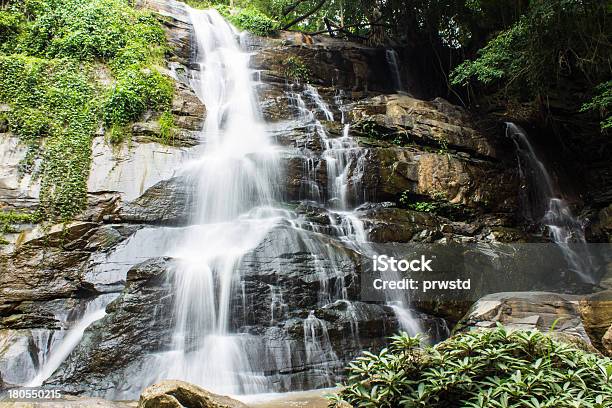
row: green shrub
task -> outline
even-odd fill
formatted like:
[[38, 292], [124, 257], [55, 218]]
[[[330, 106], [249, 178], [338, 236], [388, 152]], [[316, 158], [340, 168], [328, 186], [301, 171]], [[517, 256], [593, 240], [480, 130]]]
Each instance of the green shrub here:
[[170, 144], [174, 135], [174, 131], [175, 127], [174, 118], [170, 112], [166, 111], [161, 115], [159, 120], [161, 141], [166, 144]]
[[9, 11], [4, 10], [0, 10], [0, 42], [5, 42], [12, 36], [18, 33], [20, 27], [22, 16], [21, 14]]
[[[97, 104], [94, 87], [90, 81], [88, 67], [69, 60], [48, 60], [20, 55], [0, 56], [0, 102], [7, 103], [12, 107], [7, 116], [10, 129], [30, 146], [30, 152], [27, 157], [31, 161], [37, 155], [42, 157], [41, 174], [41, 214], [46, 218], [68, 218], [79, 212], [86, 204], [86, 195], [85, 186], [89, 170], [91, 137], [97, 124]], [[45, 144], [41, 143], [41, 137], [45, 137]], [[24, 168], [30, 167], [25, 163]]]
[[610, 114], [612, 111], [612, 80], [611, 80], [597, 86], [595, 90], [596, 94], [591, 100], [583, 105], [580, 111], [588, 111], [590, 110], [598, 113], [603, 119], [600, 124], [602, 130], [607, 130], [612, 129], [612, 115]]
[[172, 101], [174, 90], [171, 79], [155, 70], [134, 68], [123, 71], [117, 82], [109, 92], [105, 99], [103, 109], [105, 122], [109, 125], [115, 124], [124, 125], [139, 118], [147, 109], [158, 110], [164, 110], [168, 108]]
[[149, 13], [134, 10], [125, 0], [58, 0], [49, 3], [44, 13], [35, 19], [30, 30], [22, 45], [23, 51], [49, 57], [69, 57], [81, 60], [90, 60], [94, 58], [111, 59], [124, 47], [133, 42], [140, 42], [150, 46], [163, 45], [165, 40], [163, 31], [159, 24], [153, 19]]
[[612, 406], [612, 360], [557, 341], [538, 331], [509, 331], [499, 326], [495, 329], [458, 334], [435, 346], [421, 346], [418, 338], [410, 338], [405, 333], [392, 338], [390, 346], [376, 355], [367, 352], [349, 365], [347, 381], [344, 388], [336, 395], [330, 397], [330, 407], [340, 407], [343, 401], [357, 407], [387, 408], [408, 407], [452, 408], [456, 407], [475, 408], [538, 408], [542, 407], [559, 408], [600, 408]]
[[229, 20], [233, 24], [240, 29], [248, 31], [256, 35], [263, 36], [267, 36], [275, 34], [279, 27], [277, 22], [267, 16], [256, 9], [252, 8], [243, 8], [234, 13], [223, 13]]
[[294, 81], [298, 82], [307, 83], [310, 79], [311, 75], [310, 71], [306, 65], [300, 57], [296, 56], [289, 56], [281, 63], [282, 67], [283, 75], [287, 78]]

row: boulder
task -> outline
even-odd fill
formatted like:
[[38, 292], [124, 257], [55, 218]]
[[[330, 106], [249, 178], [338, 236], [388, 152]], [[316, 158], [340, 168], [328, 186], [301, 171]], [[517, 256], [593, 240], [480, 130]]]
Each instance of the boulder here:
[[432, 101], [419, 100], [407, 95], [384, 95], [360, 101], [355, 105], [350, 114], [353, 121], [358, 122], [365, 120], [373, 121], [383, 130], [388, 133], [402, 133], [416, 144], [436, 146], [467, 151], [480, 156], [491, 157], [498, 157], [497, 147], [484, 134], [477, 130], [473, 120], [465, 110], [441, 98], [437, 98]]
[[455, 331], [467, 331], [481, 329], [494, 328], [498, 322], [511, 329], [521, 329], [526, 330], [537, 329], [544, 332], [553, 331], [557, 338], [579, 345], [590, 350], [594, 350], [591, 340], [587, 334], [581, 318], [579, 303], [579, 297], [548, 292], [533, 292], [508, 292], [486, 295], [475, 303], [464, 318], [456, 326]]
[[580, 300], [579, 307], [580, 312], [585, 329], [594, 345], [599, 349], [602, 349], [602, 339], [612, 324], [612, 290], [607, 290], [587, 296]]
[[152, 385], [146, 388], [142, 393], [139, 400], [138, 408], [181, 408], [185, 407], [194, 408], [249, 408], [245, 404], [231, 398], [214, 394], [203, 389], [197, 386], [186, 382], [174, 380], [167, 380]]
[[174, 177], [159, 182], [145, 191], [141, 196], [132, 201], [124, 203], [119, 207], [116, 213], [117, 220], [133, 223], [162, 224], [185, 224], [188, 220], [193, 209], [193, 187], [185, 177]]
[[612, 325], [611, 325], [606, 332], [602, 338], [602, 345], [604, 354], [608, 356], [612, 356]]

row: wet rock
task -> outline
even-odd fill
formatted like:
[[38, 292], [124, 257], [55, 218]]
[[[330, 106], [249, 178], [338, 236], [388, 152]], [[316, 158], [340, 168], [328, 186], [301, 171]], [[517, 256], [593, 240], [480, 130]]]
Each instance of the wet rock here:
[[107, 315], [88, 328], [79, 344], [52, 377], [47, 381], [51, 384], [60, 385], [67, 391], [76, 392], [88, 391], [99, 396], [120, 394], [132, 385], [125, 379], [145, 368], [131, 365], [138, 361], [138, 357], [159, 351], [168, 341], [172, 325], [171, 321], [172, 293], [168, 277], [172, 267], [171, 261], [166, 259], [151, 259], [131, 269], [128, 273], [126, 285], [121, 295], [106, 307]]
[[189, 63], [191, 54], [191, 24], [184, 3], [173, 0], [136, 0], [136, 6], [148, 9], [154, 12], [162, 23], [166, 32], [167, 39], [171, 47], [174, 59], [186, 65]]
[[[235, 325], [267, 325], [273, 320], [271, 314], [274, 310], [269, 307], [275, 290], [282, 294], [282, 304], [291, 305], [282, 312], [276, 311], [274, 319], [279, 320], [295, 315], [304, 317], [305, 311], [316, 308], [322, 299], [339, 298], [343, 291], [351, 298], [355, 298], [359, 292], [355, 280], [359, 269], [360, 259], [358, 254], [333, 238], [284, 226], [280, 226], [269, 232], [257, 247], [245, 255], [239, 267], [239, 271], [244, 280], [246, 301], [244, 310], [242, 304], [236, 304], [233, 315], [237, 317]], [[326, 253], [324, 258], [316, 257], [316, 253]]]
[[[250, 46], [259, 52], [253, 57], [252, 63], [255, 69], [260, 69], [263, 81], [285, 83], [287, 75], [283, 62], [292, 57], [303, 63], [310, 70], [310, 80], [314, 84], [342, 89], [359, 96], [372, 92], [383, 93], [392, 93], [396, 91], [395, 86], [388, 78], [393, 75], [387, 59], [387, 50], [383, 48], [371, 48], [355, 43], [333, 38], [323, 37], [310, 38], [306, 42], [299, 33], [281, 32], [278, 39], [251, 37]], [[426, 98], [435, 93], [434, 81], [429, 82], [422, 79], [431, 76], [430, 61], [423, 52], [406, 48], [397, 48], [400, 75], [405, 91], [419, 97]]]
[[458, 324], [455, 330], [472, 330], [486, 328], [493, 328], [500, 323], [511, 329], [522, 329], [526, 330], [535, 329], [545, 332], [552, 330], [560, 339], [582, 345], [587, 348], [593, 349], [591, 340], [587, 334], [581, 318], [578, 297], [547, 292], [507, 292], [487, 295], [474, 304], [462, 321]]
[[247, 408], [247, 406], [239, 401], [227, 397], [214, 394], [207, 391], [195, 385], [181, 381], [173, 380], [167, 380], [150, 386], [144, 390], [140, 397], [138, 408], [180, 408], [184, 407], [203, 408]]
[[23, 384], [30, 379], [29, 375], [35, 371], [39, 364], [35, 351], [35, 347], [30, 330], [0, 330], [0, 374], [5, 382], [15, 384]]
[[193, 210], [193, 187], [185, 177], [175, 177], [170, 179], [159, 182], [145, 191], [142, 195], [133, 201], [122, 204], [117, 211], [118, 219], [127, 222], [158, 224], [170, 224], [174, 225], [185, 224], [188, 220]]
[[442, 222], [439, 218], [432, 214], [395, 208], [381, 208], [367, 211], [363, 214], [364, 226], [368, 232], [368, 239], [374, 243], [422, 241], [426, 238], [431, 241], [442, 237]]

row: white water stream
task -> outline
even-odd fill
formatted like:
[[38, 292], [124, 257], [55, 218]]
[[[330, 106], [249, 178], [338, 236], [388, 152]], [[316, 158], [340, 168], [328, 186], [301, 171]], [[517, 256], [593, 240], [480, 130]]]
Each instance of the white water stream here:
[[525, 131], [513, 123], [507, 123], [506, 135], [512, 138], [516, 146], [521, 179], [526, 182], [528, 191], [522, 193], [527, 197], [523, 204], [530, 211], [528, 215], [533, 221], [540, 222], [548, 228], [552, 241], [559, 246], [568, 264], [570, 270], [580, 278], [583, 282], [592, 284], [596, 283], [582, 223], [573, 214], [568, 204], [559, 194], [558, 189], [546, 167], [536, 153]]
[[[303, 341], [299, 344], [284, 339], [278, 326], [292, 305], [286, 303], [282, 286], [269, 283], [270, 337], [261, 337], [236, 329], [235, 321], [246, 322], [249, 307], [245, 282], [240, 272], [243, 260], [271, 234], [277, 236], [271, 253], [281, 253], [292, 246], [305, 249], [318, 280], [318, 307], [322, 308], [344, 302], [349, 313], [356, 320], [350, 324], [356, 343], [360, 344], [356, 309], [347, 298], [347, 256], [332, 240], [340, 241], [344, 247], [369, 258], [372, 252], [363, 222], [353, 208], [365, 201], [360, 184], [365, 152], [350, 135], [350, 126], [345, 121], [341, 97], [334, 98], [335, 107], [330, 107], [315, 87], [306, 85], [302, 92], [288, 92], [297, 112], [291, 127], [303, 126], [320, 142], [321, 152], [313, 154], [304, 198], [328, 214], [329, 224], [316, 224], [281, 206], [281, 192], [277, 190], [283, 170], [278, 147], [271, 142], [272, 130], [261, 117], [254, 72], [249, 68], [250, 55], [239, 42], [243, 37], [214, 10], [197, 10], [188, 8], [197, 47], [190, 85], [206, 106], [207, 115], [201, 133], [200, 156], [184, 164], [179, 172], [195, 185], [197, 209], [186, 227], [153, 227], [141, 229], [112, 252], [95, 258], [88, 278], [101, 287], [123, 280], [131, 267], [151, 257], [170, 256], [178, 263], [172, 272], [175, 288], [172, 338], [167, 348], [151, 356], [152, 366], [142, 377], [128, 380], [133, 389], [139, 389], [155, 381], [166, 378], [181, 379], [222, 394], [254, 394], [290, 388], [291, 384], [268, 372], [304, 367], [313, 372], [313, 379], [300, 380], [312, 387], [333, 386], [343, 364], [333, 348], [326, 321], [317, 317], [313, 309], [302, 319]], [[40, 384], [54, 372], [77, 344], [88, 326], [105, 315], [103, 307], [79, 320], [31, 383]], [[404, 299], [390, 299], [402, 327], [414, 334], [419, 328]], [[340, 109], [342, 135], [330, 135], [321, 121], [334, 121], [333, 109]], [[315, 161], [320, 161], [326, 170], [326, 190], [316, 179]], [[241, 307], [241, 316], [234, 316], [236, 306]], [[273, 337], [279, 331], [279, 341]]]

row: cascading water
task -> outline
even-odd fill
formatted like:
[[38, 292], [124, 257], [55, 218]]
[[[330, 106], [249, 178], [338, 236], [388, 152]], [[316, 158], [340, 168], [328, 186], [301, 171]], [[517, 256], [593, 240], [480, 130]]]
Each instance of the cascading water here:
[[249, 67], [249, 54], [242, 50], [237, 40], [238, 34], [214, 9], [206, 11], [190, 9], [189, 13], [194, 29], [197, 46], [198, 77], [194, 78], [192, 86], [207, 108], [207, 117], [201, 134], [204, 139], [203, 155], [184, 168], [185, 174], [193, 179], [196, 186], [198, 211], [173, 255], [179, 262], [175, 271], [177, 298], [175, 309], [175, 329], [172, 347], [173, 351], [167, 354], [167, 370], [162, 376], [169, 378], [179, 378], [199, 384], [216, 391], [235, 394], [260, 392], [258, 375], [252, 372], [242, 336], [230, 333], [229, 327], [233, 290], [241, 283], [235, 273], [243, 255], [255, 247], [278, 221], [273, 211], [252, 211], [258, 208], [269, 208], [274, 201], [274, 187], [279, 168], [275, 151], [259, 113], [256, 99], [253, 94], [252, 73]]
[[401, 78], [400, 69], [399, 71], [398, 55], [396, 51], [392, 49], [388, 49], [386, 52], [386, 59], [390, 69], [393, 78], [395, 90], [399, 92], [403, 92], [404, 90]]
[[[317, 118], [317, 114], [329, 121], [334, 119], [333, 112], [314, 87], [310, 85], [305, 85], [304, 94], [310, 101], [315, 111], [310, 110], [301, 95], [291, 91], [289, 97], [297, 111], [299, 123], [309, 124], [313, 133], [319, 137], [323, 151], [321, 156], [325, 163], [328, 189], [327, 194], [327, 202], [334, 210], [330, 219], [331, 225], [336, 231], [336, 235], [351, 248], [369, 258], [377, 254], [368, 243], [367, 236], [363, 223], [356, 214], [355, 210], [349, 210], [351, 203], [360, 204], [365, 201], [365, 195], [360, 196], [361, 190], [360, 182], [363, 175], [364, 159], [367, 150], [360, 147], [357, 142], [350, 134], [350, 124], [346, 122], [345, 108], [342, 104], [342, 95], [338, 94], [334, 100], [340, 111], [341, 115], [342, 135], [332, 139]], [[421, 331], [419, 324], [408, 307], [409, 301], [405, 294], [394, 293], [388, 300], [396, 315], [401, 328], [413, 335]], [[316, 185], [316, 172], [308, 172], [310, 180], [307, 185]], [[389, 279], [398, 279], [400, 276], [388, 276]], [[399, 84], [399, 71], [396, 66]], [[335, 221], [340, 218], [340, 222]]]
[[41, 367], [34, 379], [33, 378], [27, 386], [34, 387], [39, 387], [56, 370], [77, 345], [82, 338], [85, 331], [90, 325], [104, 317], [106, 313], [105, 308], [111, 301], [118, 296], [115, 294], [107, 294], [95, 299], [88, 304], [82, 317], [75, 322], [73, 326], [69, 329], [57, 344], [52, 347], [49, 347], [49, 351], [38, 358], [42, 362]]
[[[374, 252], [356, 206], [366, 202], [361, 183], [366, 152], [351, 136], [341, 94], [337, 94], [333, 106], [328, 105], [315, 87], [306, 85], [300, 93], [292, 87], [287, 94], [296, 109], [296, 117], [284, 125], [273, 127], [262, 120], [254, 91], [258, 85], [249, 64], [250, 54], [243, 50], [240, 34], [216, 12], [188, 9], [196, 44], [194, 68], [190, 73], [191, 86], [206, 106], [207, 115], [200, 134], [201, 143], [179, 172], [195, 192], [193, 216], [185, 227], [150, 226], [139, 230], [108, 253], [93, 254], [87, 276], [101, 291], [120, 288], [129, 269], [146, 260], [163, 256], [175, 259], [168, 274], [173, 287], [172, 333], [159, 348], [134, 363], [153, 368], [138, 376], [131, 377], [107, 398], [131, 398], [144, 387], [158, 380], [172, 378], [193, 382], [214, 392], [234, 395], [333, 386], [349, 356], [333, 349], [339, 340], [355, 352], [362, 349], [358, 323], [364, 312], [347, 291], [356, 278], [357, 265], [354, 256], [370, 257]], [[278, 189], [283, 172], [280, 147], [273, 144], [271, 139], [282, 132], [291, 133], [297, 129], [306, 136], [306, 144], [297, 147], [306, 166], [304, 186], [298, 205], [318, 210], [328, 221], [313, 221], [300, 212], [283, 205]], [[75, 346], [91, 322], [101, 317], [108, 300], [98, 309], [84, 316], [52, 354], [33, 383], [40, 383], [53, 373]], [[290, 286], [296, 272], [283, 270], [284, 254], [291, 254], [299, 259], [288, 259], [291, 264], [301, 264], [298, 276], [314, 288], [306, 306], [297, 306]], [[330, 336], [333, 325], [322, 316], [336, 307], [344, 311], [350, 338], [338, 340]], [[407, 299], [389, 299], [402, 327], [414, 334], [420, 328], [407, 307]], [[325, 121], [335, 121], [340, 111], [342, 133], [338, 135], [329, 133]], [[262, 278], [263, 292], [252, 284]], [[265, 306], [255, 312], [253, 305]], [[317, 178], [321, 169], [326, 176]]]
[[521, 193], [524, 208], [527, 212], [526, 216], [532, 221], [539, 222], [548, 228], [553, 242], [557, 244], [562, 251], [570, 270], [578, 276], [585, 283], [594, 284], [593, 267], [587, 246], [582, 223], [573, 215], [566, 201], [559, 196], [557, 189], [550, 174], [543, 163], [538, 157], [524, 130], [512, 123], [506, 123], [506, 135], [514, 141], [517, 151], [520, 177], [526, 183], [526, 187]]

